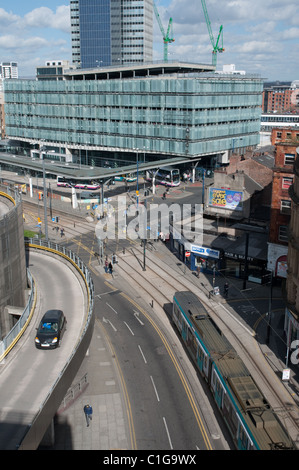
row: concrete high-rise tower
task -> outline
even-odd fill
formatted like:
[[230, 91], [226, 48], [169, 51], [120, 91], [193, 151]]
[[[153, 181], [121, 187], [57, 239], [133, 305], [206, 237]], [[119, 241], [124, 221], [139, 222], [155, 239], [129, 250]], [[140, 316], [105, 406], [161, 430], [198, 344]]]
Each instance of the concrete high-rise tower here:
[[72, 56], [73, 64], [84, 69], [88, 68], [115, 65], [126, 65], [152, 61], [153, 25], [153, 7], [152, 0], [70, 0]]

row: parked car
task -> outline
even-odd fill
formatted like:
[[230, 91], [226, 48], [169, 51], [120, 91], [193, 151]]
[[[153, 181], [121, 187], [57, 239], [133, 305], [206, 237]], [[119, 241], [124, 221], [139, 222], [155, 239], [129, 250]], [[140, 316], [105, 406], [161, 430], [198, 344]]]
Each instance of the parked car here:
[[48, 310], [43, 316], [36, 333], [35, 342], [35, 346], [40, 349], [52, 349], [58, 347], [61, 339], [66, 328], [66, 319], [64, 313], [60, 310], [52, 309], [54, 310]]

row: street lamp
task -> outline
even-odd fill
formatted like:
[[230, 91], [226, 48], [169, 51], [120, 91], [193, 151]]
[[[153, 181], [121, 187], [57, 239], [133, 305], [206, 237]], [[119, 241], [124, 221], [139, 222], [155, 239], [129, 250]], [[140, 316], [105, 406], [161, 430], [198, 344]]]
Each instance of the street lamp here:
[[270, 275], [270, 283], [269, 302], [268, 321], [267, 327], [266, 344], [269, 344], [270, 337], [271, 323], [272, 305], [273, 287], [273, 273], [271, 270]]
[[45, 148], [41, 148], [40, 151], [40, 158], [42, 158], [43, 179], [43, 195], [44, 209], [44, 213], [45, 233], [45, 237], [47, 242], [48, 240], [48, 231], [47, 212], [47, 193], [45, 177], [45, 159], [43, 153], [44, 151], [44, 154], [52, 153], [56, 153], [55, 152], [54, 150], [48, 151], [43, 149]]
[[144, 214], [145, 212], [144, 220], [144, 224], [145, 224], [144, 228], [143, 253], [143, 271], [146, 271], [146, 252], [147, 234], [147, 200], [145, 195], [144, 202], [144, 209], [145, 207]]
[[136, 152], [136, 159], [137, 173], [137, 177], [136, 192], [136, 196], [137, 208], [138, 210], [139, 200], [139, 187], [138, 183], [139, 175], [139, 167], [138, 169], [139, 161], [139, 157], [138, 153], [139, 149], [137, 148], [136, 150], [134, 147], [134, 149]]

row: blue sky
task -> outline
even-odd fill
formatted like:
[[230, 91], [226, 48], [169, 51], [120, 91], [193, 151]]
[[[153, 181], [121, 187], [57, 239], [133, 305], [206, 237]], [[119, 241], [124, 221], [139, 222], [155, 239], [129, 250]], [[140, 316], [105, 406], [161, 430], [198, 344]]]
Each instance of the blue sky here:
[[[206, 0], [214, 37], [217, 37], [220, 26], [223, 25], [225, 53], [218, 55], [218, 69], [222, 70], [224, 64], [235, 64], [236, 70], [244, 70], [248, 73], [257, 73], [267, 80], [291, 81], [299, 78], [299, 67], [298, 54], [299, 32], [298, 0]], [[19, 66], [19, 77], [35, 76], [35, 67], [42, 65], [48, 60], [66, 59], [71, 60], [69, 1], [65, 0], [2, 0], [0, 8], [0, 61], [17, 61]], [[200, 0], [155, 0], [165, 31], [170, 17], [173, 21], [174, 42], [168, 46], [169, 60], [177, 60], [200, 63], [211, 63], [211, 44]], [[163, 50], [162, 35], [154, 17], [154, 60], [163, 60]]]

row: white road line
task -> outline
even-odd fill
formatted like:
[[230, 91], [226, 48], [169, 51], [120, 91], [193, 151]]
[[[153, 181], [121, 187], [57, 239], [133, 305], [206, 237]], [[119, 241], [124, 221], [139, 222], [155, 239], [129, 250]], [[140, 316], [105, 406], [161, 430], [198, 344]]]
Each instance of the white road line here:
[[116, 292], [113, 290], [109, 291], [99, 294], [94, 295], [100, 299], [102, 298], [100, 297], [108, 294]]
[[155, 384], [153, 379], [152, 376], [150, 376], [152, 383], [156, 396], [158, 403], [160, 400]]
[[106, 301], [106, 305], [111, 309], [117, 314], [119, 313], [107, 302]]
[[170, 436], [167, 425], [165, 417], [163, 417], [164, 424], [168, 438], [171, 450], [172, 448], [173, 450], [173, 448]]
[[145, 325], [144, 324], [139, 317], [139, 312], [135, 311], [134, 310], [134, 315], [137, 320], [138, 320], [141, 325]]
[[123, 323], [127, 326], [127, 327], [133, 336], [134, 336], [134, 333], [126, 322]]
[[147, 363], [147, 361], [142, 350], [140, 345], [138, 345], [138, 347], [142, 356], [145, 363], [146, 365]]
[[109, 320], [104, 317], [103, 318], [103, 322], [105, 323], [109, 323], [114, 330], [115, 331], [117, 331], [116, 327], [112, 324], [110, 320]]

